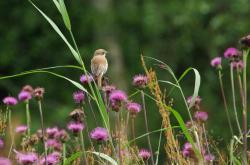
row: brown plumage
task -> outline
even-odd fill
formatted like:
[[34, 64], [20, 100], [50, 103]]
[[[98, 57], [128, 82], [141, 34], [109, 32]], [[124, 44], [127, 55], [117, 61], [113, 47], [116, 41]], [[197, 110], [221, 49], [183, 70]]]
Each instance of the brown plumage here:
[[97, 80], [98, 87], [101, 88], [102, 86], [102, 78], [103, 76], [106, 72], [108, 68], [108, 63], [106, 57], [106, 55], [107, 51], [103, 49], [97, 49], [94, 53], [94, 55], [91, 61], [91, 70], [93, 75]]

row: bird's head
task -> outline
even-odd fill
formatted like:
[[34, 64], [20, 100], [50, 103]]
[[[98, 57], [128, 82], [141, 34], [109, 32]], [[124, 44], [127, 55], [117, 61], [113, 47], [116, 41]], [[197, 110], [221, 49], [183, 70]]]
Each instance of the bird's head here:
[[104, 55], [104, 57], [107, 53], [107, 51], [103, 49], [98, 49], [94, 52], [94, 56], [100, 55]]

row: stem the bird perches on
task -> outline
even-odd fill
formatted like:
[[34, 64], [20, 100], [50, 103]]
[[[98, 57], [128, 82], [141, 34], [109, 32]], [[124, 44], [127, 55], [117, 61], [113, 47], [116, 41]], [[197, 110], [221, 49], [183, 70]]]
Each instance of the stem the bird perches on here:
[[218, 71], [218, 75], [221, 91], [223, 101], [226, 114], [226, 115], [230, 129], [232, 135], [233, 137], [233, 132], [232, 125], [228, 109], [228, 106], [227, 101], [225, 96], [224, 87], [222, 79], [222, 74], [220, 68]]
[[148, 125], [147, 116], [146, 108], [145, 103], [145, 98], [144, 93], [141, 89], [141, 95], [142, 103], [144, 114], [144, 120], [146, 129], [146, 133], [148, 133], [147, 138], [148, 146], [151, 153], [152, 154], [151, 159], [151, 164], [154, 165], [154, 159], [152, 149], [150, 138]]

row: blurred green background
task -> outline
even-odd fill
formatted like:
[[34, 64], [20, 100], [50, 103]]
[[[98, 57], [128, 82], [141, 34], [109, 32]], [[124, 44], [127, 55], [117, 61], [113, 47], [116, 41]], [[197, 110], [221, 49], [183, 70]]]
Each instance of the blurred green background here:
[[[112, 83], [131, 94], [136, 90], [131, 85], [132, 77], [136, 74], [144, 72], [140, 60], [140, 54], [153, 57], [163, 61], [170, 65], [178, 77], [189, 66], [197, 68], [201, 74], [202, 80], [200, 94], [202, 98], [202, 109], [209, 112], [209, 119], [208, 124], [210, 136], [221, 142], [221, 146], [225, 147], [224, 139], [228, 138], [230, 134], [224, 112], [215, 70], [210, 67], [210, 61], [214, 56], [222, 55], [224, 50], [228, 47], [234, 46], [239, 47], [238, 40], [249, 33], [250, 21], [249, 22], [250, 10], [249, 0], [222, 0], [218, 1], [204, 0], [155, 0], [135, 0], [131, 1], [119, 0], [83, 0], [73, 1], [65, 0], [71, 18], [72, 28], [86, 66], [90, 70], [90, 60], [95, 49], [103, 48], [111, 52], [108, 56], [109, 68], [107, 75]], [[14, 0], [6, 1], [1, 0], [0, 5], [0, 75], [10, 75], [27, 70], [51, 66], [72, 64], [77, 65], [66, 45], [45, 20], [27, 1]], [[70, 83], [52, 76], [41, 74], [37, 74], [0, 81], [0, 99], [8, 95], [16, 96], [23, 85], [30, 84], [35, 87], [40, 86], [44, 87], [46, 91], [44, 103], [46, 126], [58, 125], [64, 128], [68, 113], [75, 107], [72, 98], [72, 94], [76, 89]], [[71, 39], [57, 10], [52, 1], [33, 0], [50, 18], [56, 22], [66, 37]], [[161, 121], [156, 108], [153, 104], [148, 104], [150, 130], [160, 129]], [[174, 92], [174, 107], [183, 115], [184, 119], [189, 119], [178, 91]], [[184, 91], [187, 96], [192, 94], [194, 81], [194, 77], [191, 73], [182, 83]], [[81, 73], [76, 70], [61, 69], [55, 71], [78, 81]], [[229, 82], [227, 62], [225, 62], [224, 78], [226, 82], [228, 101], [231, 101], [230, 89], [227, 82]], [[145, 133], [143, 125], [143, 117], [142, 112], [138, 118], [137, 136]], [[16, 118], [24, 122], [24, 105], [20, 105], [15, 111]], [[33, 105], [33, 124], [34, 130], [39, 124], [37, 107]], [[167, 72], [157, 69], [159, 79], [170, 80]], [[155, 150], [159, 135], [154, 134], [152, 139]], [[140, 147], [146, 146], [146, 137], [139, 142]], [[162, 84], [162, 88], [170, 89], [168, 85]], [[147, 60], [148, 64], [153, 66], [153, 62]], [[140, 102], [138, 95], [134, 100]], [[148, 98], [147, 102], [152, 103]]]

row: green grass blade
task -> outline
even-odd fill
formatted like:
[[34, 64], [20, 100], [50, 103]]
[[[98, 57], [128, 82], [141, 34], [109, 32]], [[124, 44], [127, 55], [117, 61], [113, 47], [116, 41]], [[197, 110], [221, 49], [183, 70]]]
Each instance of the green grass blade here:
[[70, 44], [67, 40], [65, 36], [63, 35], [61, 31], [55, 23], [42, 11], [30, 0], [29, 1], [39, 12], [49, 23], [52, 27], [63, 40], [66, 44], [70, 50], [74, 57], [81, 66], [82, 64], [82, 60], [78, 54], [75, 50]]
[[71, 25], [68, 13], [65, 5], [64, 0], [59, 0], [60, 7], [60, 11], [64, 22], [66, 27], [70, 32], [71, 30]]
[[56, 73], [44, 70], [38, 69], [39, 70], [34, 70], [23, 72], [22, 73], [9, 76], [6, 76], [0, 77], [0, 80], [4, 79], [17, 77], [26, 75], [30, 74], [39, 73], [45, 73], [53, 75], [60, 78], [64, 79], [68, 81], [81, 90], [82, 90], [87, 93], [92, 97], [94, 96], [90, 95], [88, 91], [79, 83], [66, 77]]
[[71, 165], [73, 161], [80, 157], [81, 156], [81, 152], [77, 152], [73, 154], [68, 158], [67, 158], [64, 164], [62, 165]]
[[114, 159], [107, 155], [103, 153], [97, 152], [88, 152], [91, 153], [95, 154], [95, 155], [100, 157], [106, 160], [112, 164], [113, 165], [118, 165], [118, 164]]
[[[161, 144], [162, 134], [163, 130], [161, 130], [160, 133], [158, 143], [157, 152], [156, 150], [157, 155], [156, 158], [155, 165], [158, 165], [159, 158], [160, 148]], [[161, 127], [162, 129], [163, 125], [163, 123]]]
[[61, 13], [60, 9], [60, 5], [57, 0], [53, 0], [54, 3], [60, 13]]
[[179, 88], [179, 86], [169, 81], [162, 80], [158, 80], [158, 82], [160, 82], [164, 83], [169, 84], [177, 88]]
[[[155, 130], [144, 134], [139, 136], [134, 139], [130, 140], [128, 143], [130, 144], [135, 141], [142, 138], [154, 133], [160, 132], [166, 130], [170, 128], [160, 128], [162, 129]], [[181, 127], [179, 126], [173, 126], [172, 129], [179, 128]]]
[[195, 75], [195, 79], [194, 90], [192, 97], [192, 100], [190, 105], [189, 106], [190, 109], [194, 104], [195, 103], [195, 99], [198, 95], [200, 87], [201, 79], [200, 75], [197, 69], [193, 68], [189, 67], [191, 68], [186, 69], [183, 73], [178, 80], [179, 83], [190, 71], [193, 71]]
[[191, 144], [193, 149], [194, 149], [196, 155], [201, 159], [201, 153], [200, 153], [195, 145], [194, 141], [187, 128], [181, 116], [177, 111], [170, 107], [167, 108], [171, 111], [178, 122], [180, 126], [182, 131], [190, 144]]

